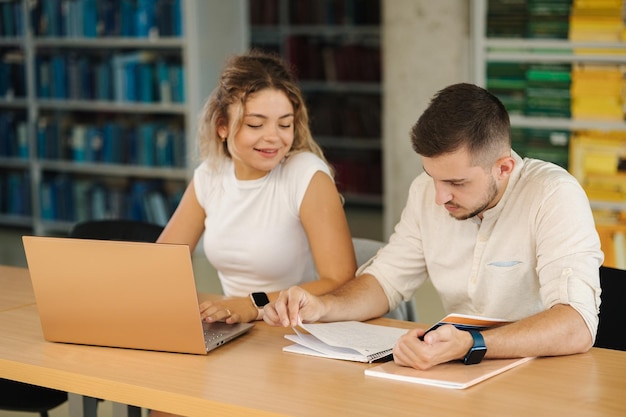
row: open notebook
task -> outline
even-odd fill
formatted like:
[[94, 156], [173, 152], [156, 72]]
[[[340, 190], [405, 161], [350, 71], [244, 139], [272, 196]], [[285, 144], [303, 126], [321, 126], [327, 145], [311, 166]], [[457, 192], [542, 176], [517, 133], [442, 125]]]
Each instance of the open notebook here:
[[228, 325], [224, 323], [207, 324], [201, 320], [189, 248], [185, 245], [146, 243], [66, 238], [23, 236], [24, 247], [44, 337], [47, 341], [185, 353], [205, 354], [249, 330], [254, 324]]

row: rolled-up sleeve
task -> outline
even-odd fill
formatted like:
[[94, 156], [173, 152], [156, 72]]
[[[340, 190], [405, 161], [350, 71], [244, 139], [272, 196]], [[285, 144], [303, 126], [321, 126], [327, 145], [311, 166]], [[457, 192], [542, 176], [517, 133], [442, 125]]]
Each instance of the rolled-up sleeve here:
[[557, 304], [566, 304], [572, 306], [583, 318], [594, 340], [597, 331], [601, 289], [599, 279], [599, 267], [605, 258], [600, 248], [600, 243], [593, 217], [586, 195], [578, 183], [559, 184], [543, 202], [537, 217], [537, 268], [540, 285], [541, 298], [545, 308], [549, 308]]

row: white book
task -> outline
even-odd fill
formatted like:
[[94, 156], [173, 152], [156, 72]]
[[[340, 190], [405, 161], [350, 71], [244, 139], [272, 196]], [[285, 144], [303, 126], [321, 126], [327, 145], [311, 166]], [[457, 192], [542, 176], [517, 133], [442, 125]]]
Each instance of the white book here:
[[344, 321], [340, 322], [307, 324], [300, 324], [299, 327], [309, 333], [294, 328], [295, 335], [285, 335], [285, 339], [292, 340], [295, 344], [284, 347], [283, 351], [288, 352], [328, 358], [360, 362], [373, 362], [390, 356], [397, 340], [406, 333], [407, 329], [376, 325], [355, 321]]

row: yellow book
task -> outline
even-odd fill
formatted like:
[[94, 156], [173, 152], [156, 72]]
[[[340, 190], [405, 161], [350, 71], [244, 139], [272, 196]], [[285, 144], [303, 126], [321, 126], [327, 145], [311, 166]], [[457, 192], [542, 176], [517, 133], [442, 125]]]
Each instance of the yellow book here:
[[[581, 55], [626, 55], [626, 46], [624, 49], [612, 48], [574, 48], [573, 50], [574, 54]], [[624, 36], [624, 32], [622, 30], [622, 37]]]
[[608, 42], [617, 42], [622, 40], [622, 29], [618, 30], [614, 30], [609, 32], [591, 31], [576, 31], [570, 30], [568, 34], [568, 39], [571, 41], [579, 41]]
[[573, 120], [589, 120], [596, 121], [615, 122], [624, 121], [624, 114], [621, 108], [603, 112], [591, 112], [572, 107], [571, 112], [571, 116]]
[[[619, 173], [619, 161], [626, 158], [626, 132], [613, 132], [583, 131], [576, 132], [570, 137], [569, 158], [569, 170], [578, 180], [582, 184], [592, 189], [607, 191], [606, 186], [614, 190], [618, 183], [626, 184], [626, 177], [623, 173]], [[622, 190], [626, 185], [622, 185]]]
[[605, 9], [603, 8], [612, 9], [618, 9], [621, 11], [622, 4], [622, 0], [574, 0], [572, 5], [574, 9]]

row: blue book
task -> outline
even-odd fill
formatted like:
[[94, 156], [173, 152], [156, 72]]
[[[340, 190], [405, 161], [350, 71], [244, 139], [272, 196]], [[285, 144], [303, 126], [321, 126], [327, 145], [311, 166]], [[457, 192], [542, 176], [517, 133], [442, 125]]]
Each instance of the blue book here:
[[67, 57], [67, 98], [72, 99], [79, 99], [81, 94], [79, 69], [78, 56], [75, 54], [70, 52]]
[[65, 175], [57, 175], [53, 182], [53, 191], [55, 194], [55, 218], [59, 220], [70, 221], [74, 221], [74, 203], [72, 191], [72, 184], [73, 180], [69, 177]]
[[174, 166], [174, 142], [173, 133], [167, 128], [163, 127], [158, 130], [156, 134], [156, 165], [169, 167]]
[[184, 35], [183, 31], [182, 16], [182, 7], [181, 0], [174, 0], [173, 11], [172, 15], [173, 35], [179, 37]]
[[64, 31], [62, 23], [62, 17], [61, 0], [48, 0], [43, 3], [44, 6], [43, 11], [47, 24], [47, 29], [44, 35], [51, 37], [59, 37], [63, 35]]
[[21, 2], [14, 2], [13, 5], [14, 27], [15, 27], [15, 36], [24, 36], [25, 34], [23, 18], [24, 18], [23, 14], [23, 10]]
[[138, 135], [138, 127], [130, 127], [125, 130], [124, 135], [124, 163], [128, 164], [135, 165], [139, 164]]
[[98, 24], [98, 20], [96, 0], [83, 0], [82, 3], [82, 32], [84, 37], [93, 38], [98, 37], [97, 30]]
[[113, 77], [112, 73], [111, 62], [106, 60], [97, 64], [95, 70], [95, 89], [96, 87], [95, 98], [98, 100], [113, 100], [114, 95], [112, 91], [113, 83]]
[[37, 76], [38, 81], [37, 85], [38, 85], [37, 91], [40, 98], [51, 98], [51, 78], [52, 80], [51, 66], [50, 62], [46, 59], [37, 58], [37, 65], [36, 63], [38, 78]]
[[47, 129], [47, 119], [43, 118], [40, 118], [37, 123], [36, 132], [36, 141], [37, 157], [40, 159], [46, 159], [47, 157], [46, 139]]
[[91, 59], [84, 56], [80, 56], [77, 63], [78, 73], [78, 97], [87, 100], [96, 100], [96, 95], [94, 78], [95, 76], [95, 66]]
[[14, 114], [10, 112], [0, 113], [0, 156], [10, 156], [10, 145], [12, 138], [13, 124], [13, 120]]
[[84, 162], [89, 160], [88, 157], [87, 140], [86, 133], [87, 129], [86, 126], [76, 124], [72, 129], [71, 144], [72, 156], [72, 160], [76, 162]]
[[114, 99], [117, 101], [123, 101], [136, 100], [137, 95], [136, 91], [137, 79], [135, 68], [138, 63], [144, 63], [153, 61], [153, 54], [145, 51], [140, 51], [136, 52], [115, 54], [111, 59], [113, 75], [114, 91]]
[[74, 221], [81, 222], [89, 219], [89, 191], [92, 184], [92, 180], [78, 179], [74, 179], [72, 182], [72, 198], [74, 202]]
[[102, 29], [98, 36], [108, 37], [111, 36], [120, 36], [121, 31], [120, 28], [120, 19], [119, 12], [121, 7], [119, 0], [99, 0], [96, 4], [97, 9], [98, 27]]
[[186, 163], [186, 156], [185, 135], [184, 131], [180, 128], [171, 128], [171, 132], [173, 137], [173, 162], [174, 166], [179, 167], [185, 167]]
[[149, 183], [145, 181], [136, 181], [132, 183], [130, 192], [129, 201], [129, 218], [140, 221], [148, 221], [144, 203], [145, 197], [151, 188]]
[[125, 37], [132, 37], [136, 36], [136, 17], [135, 4], [133, 0], [120, 0], [120, 11], [119, 15], [120, 21], [120, 36]]
[[172, 91], [170, 79], [169, 74], [168, 64], [163, 58], [159, 58], [156, 63], [156, 72], [158, 96], [158, 101], [162, 103], [172, 103]]
[[102, 161], [103, 153], [103, 143], [102, 134], [99, 128], [93, 125], [87, 127], [85, 134], [86, 139], [87, 159], [89, 161], [98, 162]]
[[121, 147], [123, 130], [119, 124], [112, 122], [104, 123], [102, 130], [102, 139], [103, 143], [102, 150], [102, 161], [106, 163], [123, 163], [122, 146]]
[[59, 124], [54, 120], [50, 120], [44, 117], [39, 119], [37, 123], [37, 154], [40, 159], [60, 159], [63, 153], [63, 144], [60, 138], [62, 138]]
[[154, 123], [146, 123], [139, 126], [138, 149], [138, 164], [146, 166], [155, 166], [156, 137], [156, 127]]
[[89, 194], [89, 200], [90, 218], [97, 220], [105, 219], [107, 216], [107, 190], [103, 185], [99, 183], [92, 184]]
[[124, 190], [117, 188], [113, 188], [108, 190], [107, 195], [107, 214], [109, 218], [128, 218], [128, 198], [127, 194]]
[[22, 175], [16, 172], [12, 172], [8, 174], [7, 181], [7, 191], [8, 213], [15, 215], [22, 215], [26, 214], [24, 196], [22, 189], [24, 185], [24, 181]]
[[178, 103], [183, 103], [185, 100], [184, 87], [184, 72], [181, 64], [174, 64], [169, 67], [169, 75], [172, 92], [172, 101]]
[[0, 29], [0, 36], [7, 37], [12, 37], [16, 36], [16, 31], [14, 26], [13, 3], [9, 2], [0, 3], [0, 15], [2, 18], [2, 26]]
[[169, 37], [174, 36], [173, 19], [173, 0], [156, 0], [155, 11], [155, 25], [158, 31], [159, 37]]
[[29, 156], [29, 152], [27, 130], [27, 123], [24, 121], [19, 121], [16, 128], [17, 148], [17, 156], [22, 159], [27, 159]]
[[49, 179], [44, 179], [40, 186], [40, 198], [41, 218], [45, 220], [53, 220], [56, 218], [55, 209], [56, 202], [55, 201], [55, 196], [52, 185]]
[[10, 78], [11, 69], [9, 64], [4, 62], [0, 59], [0, 97], [5, 97], [9, 91], [11, 76]]
[[137, 75], [139, 97], [137, 98], [142, 102], [154, 102], [154, 89], [155, 81], [154, 66], [149, 63], [139, 63], [137, 67]]
[[148, 222], [164, 226], [167, 224], [170, 215], [166, 199], [162, 193], [156, 189], [147, 193], [144, 197], [144, 208]]
[[79, 18], [77, 10], [80, 5], [82, 8], [82, 2], [78, 1], [74, 1], [60, 0], [63, 2], [62, 7], [61, 20], [62, 18], [62, 26], [64, 30], [63, 35], [67, 37], [78, 37], [82, 35], [78, 29], [78, 24]]
[[155, 13], [156, 5], [154, 0], [137, 0], [136, 11], [136, 37], [149, 37], [153, 32], [155, 28]]
[[124, 64], [125, 90], [125, 94], [124, 101], [128, 101], [132, 102], [139, 101], [139, 96], [138, 92], [139, 88], [138, 71], [138, 67], [139, 63], [135, 61], [131, 61]]
[[67, 70], [66, 57], [57, 55], [52, 58], [51, 63], [52, 78], [51, 81], [51, 97], [60, 99], [67, 98]]

